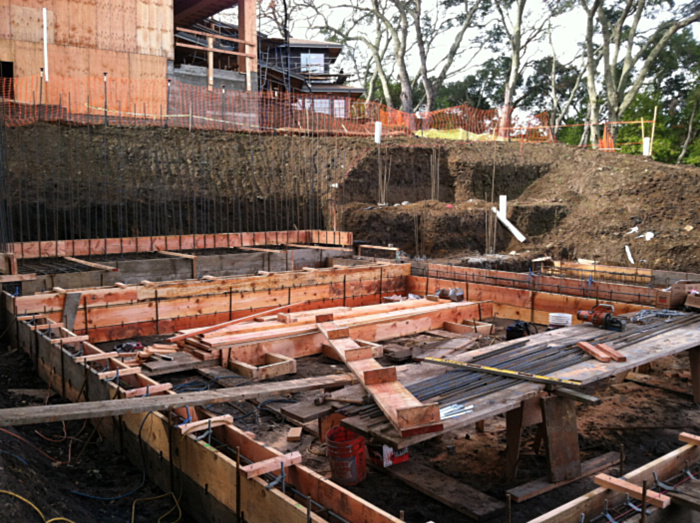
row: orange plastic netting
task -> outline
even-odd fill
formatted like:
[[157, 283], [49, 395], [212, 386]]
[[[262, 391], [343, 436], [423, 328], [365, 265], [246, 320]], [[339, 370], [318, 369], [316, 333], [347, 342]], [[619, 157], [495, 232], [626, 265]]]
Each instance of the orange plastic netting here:
[[[408, 113], [374, 102], [346, 97], [293, 93], [247, 92], [208, 88], [164, 79], [142, 80], [111, 78], [71, 78], [52, 76], [47, 83], [39, 76], [20, 78], [0, 78], [0, 92], [5, 125], [20, 126], [42, 121], [60, 121], [69, 123], [183, 127], [193, 129], [254, 132], [286, 132], [367, 136], [374, 135], [375, 122], [381, 121], [384, 135], [404, 135], [437, 131], [439, 136], [471, 140], [514, 139], [533, 142], [554, 140], [548, 121], [547, 113], [521, 118], [518, 124], [512, 123], [511, 115], [504, 116], [504, 109], [481, 110], [465, 105], [424, 113]], [[458, 136], [446, 136], [453, 131], [460, 131]]]

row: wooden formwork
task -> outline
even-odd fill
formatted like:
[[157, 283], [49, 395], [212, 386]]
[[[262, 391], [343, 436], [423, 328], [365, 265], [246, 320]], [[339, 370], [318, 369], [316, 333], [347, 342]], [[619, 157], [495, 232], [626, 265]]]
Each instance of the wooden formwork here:
[[[182, 494], [182, 505], [199, 521], [217, 521], [232, 520], [239, 505], [247, 521], [265, 523], [271, 521], [300, 522], [326, 520], [314, 511], [309, 514], [303, 496], [310, 496], [313, 501], [347, 520], [384, 523], [401, 521], [302, 465], [295, 465], [286, 471], [287, 495], [278, 489], [267, 489], [268, 482], [261, 478], [248, 479], [238, 472], [234, 449], [239, 449], [246, 462], [256, 462], [283, 455], [279, 451], [258, 442], [229, 423], [212, 428], [214, 438], [225, 444], [229, 451], [222, 452], [195, 438], [198, 434], [183, 435], [174, 426], [174, 416], [192, 421], [206, 420], [214, 415], [202, 407], [173, 409], [170, 413], [157, 412], [128, 414], [113, 418], [101, 418], [97, 424], [99, 431], [114, 444], [121, 446], [134, 463], [145, 464], [151, 478], [164, 490]], [[27, 352], [35, 363], [39, 374], [56, 391], [72, 401], [95, 401], [127, 396], [128, 391], [149, 387], [153, 394], [174, 394], [168, 390], [158, 390], [158, 382], [137, 372], [129, 375], [127, 366], [117, 358], [102, 360], [108, 369], [122, 369], [121, 380], [129, 386], [128, 390], [106, 379], [92, 362], [76, 360], [76, 354], [98, 357], [103, 351], [62, 327], [34, 328], [29, 319], [20, 319], [12, 329], [17, 345]], [[63, 340], [58, 344], [47, 335], [50, 329]], [[34, 323], [51, 323], [50, 319], [36, 316]]]
[[46, 257], [67, 257], [118, 254], [161, 251], [173, 251], [247, 247], [298, 244], [296, 245], [319, 244], [341, 246], [353, 245], [353, 236], [351, 232], [312, 230], [303, 230], [299, 231], [278, 231], [247, 233], [194, 234], [182, 235], [111, 238], [100, 238], [88, 240], [66, 240], [13, 243], [11, 250], [18, 259], [24, 259]]
[[156, 283], [145, 282], [141, 285], [131, 285], [78, 289], [68, 292], [54, 292], [7, 298], [9, 309], [14, 315], [43, 314], [55, 321], [62, 321], [68, 295], [79, 295], [79, 306], [75, 315], [74, 332], [78, 334], [88, 334], [93, 342], [123, 339], [140, 336], [166, 333], [214, 324], [286, 305], [296, 304], [295, 311], [337, 306], [354, 306], [380, 303], [383, 296], [405, 293], [405, 282], [410, 272], [410, 264], [400, 264], [311, 270], [275, 273], [252, 276]]

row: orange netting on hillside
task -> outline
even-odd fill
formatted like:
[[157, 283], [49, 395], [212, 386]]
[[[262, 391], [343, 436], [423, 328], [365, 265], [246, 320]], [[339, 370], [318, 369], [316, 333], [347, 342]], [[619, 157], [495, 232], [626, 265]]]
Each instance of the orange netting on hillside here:
[[5, 125], [20, 126], [42, 121], [59, 121], [68, 123], [176, 127], [195, 129], [254, 132], [283, 132], [369, 136], [374, 134], [375, 122], [382, 122], [382, 135], [405, 135], [432, 130], [443, 131], [461, 130], [465, 134], [459, 138], [471, 140], [514, 139], [528, 141], [546, 141], [553, 140], [546, 113], [527, 117], [522, 125], [511, 123], [511, 114], [504, 118], [503, 109], [479, 110], [466, 105], [425, 113], [408, 113], [377, 103], [348, 97], [293, 93], [247, 92], [208, 88], [165, 79], [69, 78], [52, 76], [47, 83], [39, 76], [21, 78], [0, 78], [0, 94]]

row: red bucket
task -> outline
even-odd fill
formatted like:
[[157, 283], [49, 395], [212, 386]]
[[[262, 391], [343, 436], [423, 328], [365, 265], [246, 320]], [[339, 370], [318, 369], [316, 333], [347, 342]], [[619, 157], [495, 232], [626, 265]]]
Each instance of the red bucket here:
[[331, 467], [332, 479], [337, 483], [344, 486], [350, 486], [355, 485], [364, 480], [367, 474], [366, 461], [366, 450], [364, 437], [340, 426], [329, 429], [326, 436], [327, 452]]

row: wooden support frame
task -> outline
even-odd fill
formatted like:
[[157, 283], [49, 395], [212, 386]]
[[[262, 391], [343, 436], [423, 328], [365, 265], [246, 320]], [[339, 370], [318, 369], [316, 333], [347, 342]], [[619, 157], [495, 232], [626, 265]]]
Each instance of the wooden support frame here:
[[[189, 508], [200, 521], [229, 520], [235, 517], [237, 503], [250, 523], [265, 523], [274, 520], [296, 523], [308, 522], [306, 508], [278, 489], [266, 490], [267, 483], [259, 478], [245, 479], [240, 483], [240, 498], [236, 499], [236, 490], [230, 487], [237, 474], [236, 461], [193, 437], [179, 437], [165, 414], [153, 411], [149, 414], [136, 412], [123, 413], [118, 422], [105, 410], [97, 427], [100, 433], [115, 444], [122, 442], [124, 450], [134, 463], [142, 464], [141, 447], [146, 451], [147, 472], [164, 491], [170, 488], [171, 467], [178, 468], [186, 484], [181, 501], [183, 508]], [[73, 361], [67, 349], [54, 347], [40, 331], [30, 331], [26, 322], [20, 322], [15, 330], [16, 344], [28, 353], [37, 363], [40, 376], [50, 382], [52, 388], [59, 391], [64, 390], [68, 399], [79, 400], [85, 392], [92, 401], [104, 400], [108, 404], [121, 401], [153, 401], [156, 397], [115, 400], [108, 399], [127, 392], [113, 382], [99, 381], [96, 371]], [[301, 464], [289, 467], [286, 483], [343, 518], [350, 520], [357, 518], [372, 523], [401, 523], [398, 519], [312, 471]], [[244, 432], [228, 424], [213, 428], [216, 438], [233, 448], [240, 448], [242, 454], [256, 463], [283, 454], [271, 447], [257, 442]], [[156, 382], [140, 374], [123, 378], [132, 386], [157, 386]], [[213, 414], [188, 402], [193, 421], [205, 421]], [[101, 352], [97, 347], [82, 341], [82, 349], [89, 354]], [[318, 523], [324, 521], [318, 514], [311, 513], [311, 522]], [[173, 411], [185, 416], [185, 409], [171, 404]], [[332, 380], [353, 381], [348, 376], [332, 376]], [[63, 351], [66, 357], [51, 357], [57, 349]], [[156, 398], [161, 399], [176, 395], [166, 391]], [[137, 444], [141, 428], [144, 446]], [[79, 407], [80, 403], [66, 406]]]
[[117, 272], [120, 270], [116, 267], [110, 266], [80, 259], [72, 257], [66, 256], [63, 258], [68, 261], [89, 267], [94, 269], [113, 272]]

